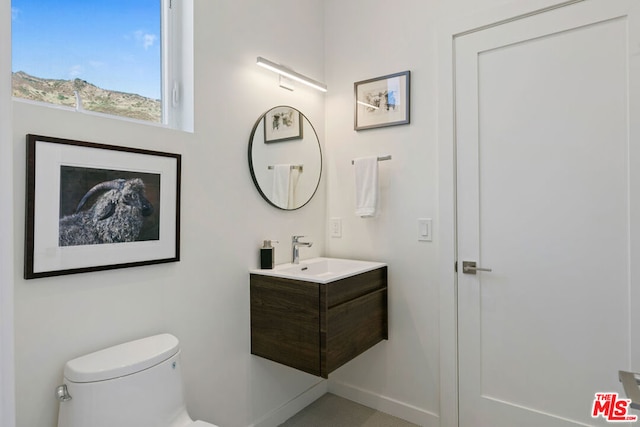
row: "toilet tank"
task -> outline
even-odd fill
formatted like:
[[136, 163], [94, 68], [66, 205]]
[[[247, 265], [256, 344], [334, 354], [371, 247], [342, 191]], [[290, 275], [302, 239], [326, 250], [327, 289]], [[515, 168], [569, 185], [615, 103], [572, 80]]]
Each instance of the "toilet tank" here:
[[58, 427], [177, 427], [185, 425], [190, 422], [185, 406], [180, 360], [179, 340], [171, 334], [161, 334], [111, 347], [72, 360], [66, 363], [64, 370], [64, 381], [71, 399], [60, 403]]

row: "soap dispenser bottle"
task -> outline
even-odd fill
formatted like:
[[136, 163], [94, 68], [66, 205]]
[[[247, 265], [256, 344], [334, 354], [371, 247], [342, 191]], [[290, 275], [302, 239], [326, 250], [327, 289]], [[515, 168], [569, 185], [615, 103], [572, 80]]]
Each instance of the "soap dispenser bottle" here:
[[271, 243], [277, 243], [277, 240], [263, 240], [263, 246], [260, 250], [260, 269], [273, 269], [275, 264], [275, 250]]

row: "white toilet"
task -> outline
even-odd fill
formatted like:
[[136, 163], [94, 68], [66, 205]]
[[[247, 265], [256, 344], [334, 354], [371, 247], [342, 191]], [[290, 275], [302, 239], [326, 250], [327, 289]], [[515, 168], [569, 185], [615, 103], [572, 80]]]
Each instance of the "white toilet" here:
[[161, 334], [108, 348], [74, 359], [66, 363], [64, 370], [64, 383], [57, 389], [57, 396], [60, 401], [58, 427], [214, 427], [211, 423], [191, 420], [186, 410], [181, 373], [179, 341], [175, 336], [168, 334]]

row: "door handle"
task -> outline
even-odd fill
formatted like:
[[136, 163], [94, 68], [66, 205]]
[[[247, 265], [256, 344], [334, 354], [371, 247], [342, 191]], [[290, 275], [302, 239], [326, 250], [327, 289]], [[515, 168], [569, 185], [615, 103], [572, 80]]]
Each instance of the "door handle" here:
[[631, 372], [623, 371], [619, 371], [619, 381], [622, 382], [624, 390], [626, 394], [627, 398], [631, 399], [631, 408], [636, 409], [640, 409], [640, 380], [635, 373]]
[[491, 272], [493, 270], [490, 268], [477, 267], [477, 263], [474, 261], [463, 261], [463, 273], [466, 274], [471, 274], [475, 275], [477, 271]]

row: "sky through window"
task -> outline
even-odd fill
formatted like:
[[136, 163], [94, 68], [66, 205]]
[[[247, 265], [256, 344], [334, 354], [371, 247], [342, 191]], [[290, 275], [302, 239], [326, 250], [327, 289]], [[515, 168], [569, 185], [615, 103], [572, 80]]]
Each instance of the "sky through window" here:
[[49, 79], [72, 80], [78, 78], [104, 89], [135, 94], [154, 99], [161, 99], [161, 6], [158, 0], [12, 0], [12, 68], [14, 72], [23, 71], [33, 76]]

